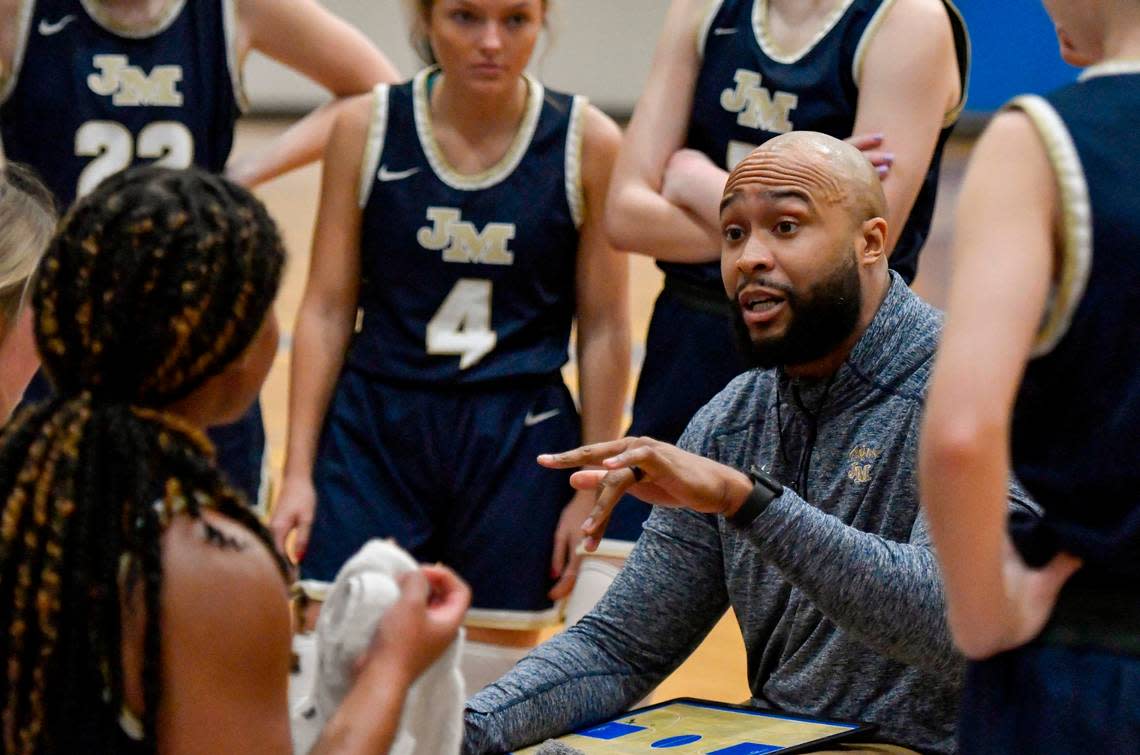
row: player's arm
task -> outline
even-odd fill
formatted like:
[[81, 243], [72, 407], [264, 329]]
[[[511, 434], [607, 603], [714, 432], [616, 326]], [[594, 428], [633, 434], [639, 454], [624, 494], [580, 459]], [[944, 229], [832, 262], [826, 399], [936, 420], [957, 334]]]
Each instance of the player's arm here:
[[[160, 751], [179, 754], [230, 752], [283, 755], [292, 752], [287, 695], [291, 640], [287, 590], [271, 555], [248, 531], [209, 511], [205, 518], [239, 547], [223, 547], [207, 541], [201, 522], [181, 517], [168, 529], [163, 542], [163, 691], [158, 730]], [[455, 575], [437, 566], [407, 575], [401, 584], [402, 594], [382, 620], [355, 682], [312, 751], [324, 755], [370, 755], [387, 752], [395, 738], [406, 693], [414, 680], [453, 641], [470, 595]]]
[[246, 530], [219, 516], [206, 515], [209, 522], [241, 547], [225, 547], [209, 542], [202, 522], [185, 517], [176, 518], [163, 536], [162, 643], [162, 697], [158, 719], [158, 750], [179, 755], [222, 752], [265, 753], [289, 753], [291, 745], [286, 694], [290, 664], [290, 624], [286, 586], [269, 552]]
[[938, 137], [948, 116], [956, 111], [963, 95], [951, 25], [942, 0], [897, 0], [870, 41], [858, 78], [859, 94], [854, 134], [885, 134], [881, 149], [894, 156], [889, 171], [882, 179], [888, 207], [888, 249], [892, 250], [906, 222], [929, 168]]
[[961, 191], [955, 228], [954, 265], [946, 323], [929, 391], [920, 448], [921, 493], [945, 580], [951, 629], [956, 642], [967, 656], [983, 657], [1026, 641], [1040, 630], [1060, 586], [1075, 564], [1064, 555], [1040, 572], [1030, 572], [1013, 551], [1006, 530], [1006, 494], [1010, 473], [1009, 433], [1013, 403], [1042, 318], [1053, 277], [1054, 237], [1059, 212], [1056, 182], [1043, 145], [1026, 115], [1009, 111], [996, 117], [975, 148]]
[[0, 25], [0, 93], [4, 92], [8, 86], [13, 72], [13, 63], [18, 43], [18, 37], [21, 31], [20, 24], [11, 21], [20, 19], [20, 13], [24, 6], [30, 4], [33, 0], [0, 0], [0, 17], [9, 21]]
[[[628, 295], [628, 259], [609, 244], [604, 227], [604, 203], [608, 192], [612, 165], [621, 141], [620, 131], [613, 121], [592, 106], [585, 111], [582, 157], [582, 176], [584, 204], [576, 273], [577, 356], [583, 442], [592, 443], [616, 438], [620, 432], [629, 374], [630, 338]], [[556, 535], [552, 572], [561, 578], [550, 592], [552, 599], [564, 598], [573, 587], [579, 559], [575, 552], [582, 535], [580, 527], [592, 505], [592, 492], [578, 492], [563, 512]]]
[[[654, 55], [650, 75], [622, 141], [605, 210], [606, 230], [613, 245], [618, 249], [635, 250], [665, 260], [683, 262], [707, 262], [719, 259], [720, 240], [718, 229], [701, 221], [696, 215], [676, 205], [663, 195], [663, 183], [669, 159], [684, 145], [700, 63], [696, 35], [709, 5], [708, 0], [672, 0]], [[714, 201], [718, 201], [723, 184], [715, 190]]]
[[355, 324], [360, 275], [359, 253], [361, 212], [358, 202], [359, 173], [373, 106], [373, 96], [354, 98], [338, 118], [326, 151], [319, 208], [311, 253], [309, 275], [296, 320], [290, 375], [289, 424], [281, 494], [270, 524], [278, 547], [284, 554], [285, 536], [296, 529], [295, 554], [298, 560], [303, 557], [315, 504], [312, 476], [318, 436]]
[[329, 138], [339, 111], [347, 105], [346, 98], [367, 92], [378, 82], [395, 82], [400, 76], [393, 64], [356, 28], [326, 10], [314, 0], [236, 0], [238, 15], [238, 53], [242, 62], [250, 49], [255, 49], [313, 80], [331, 92], [336, 99], [318, 108], [295, 124], [260, 152], [234, 159], [227, 171], [231, 178], [247, 186], [255, 185], [320, 158]]

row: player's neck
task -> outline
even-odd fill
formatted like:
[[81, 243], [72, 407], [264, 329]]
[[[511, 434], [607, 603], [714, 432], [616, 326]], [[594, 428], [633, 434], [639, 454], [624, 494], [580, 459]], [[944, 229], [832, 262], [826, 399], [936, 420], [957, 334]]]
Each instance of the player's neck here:
[[844, 4], [846, 0], [767, 0], [767, 15], [762, 21], [765, 34], [772, 43], [785, 53], [802, 50], [808, 46], [831, 17]]
[[507, 88], [498, 96], [489, 96], [485, 93], [465, 91], [461, 86], [441, 76], [431, 94], [431, 109], [433, 125], [462, 133], [473, 142], [482, 141], [481, 136], [492, 142], [505, 135], [514, 135], [520, 124], [527, 106], [529, 87], [525, 79], [519, 78], [517, 86]]
[[1140, 60], [1140, 5], [1135, 10], [1130, 12], [1127, 18], [1120, 18], [1107, 29], [1105, 36], [1103, 61]]
[[96, 8], [103, 15], [113, 21], [115, 25], [132, 29], [149, 27], [165, 16], [169, 9], [181, 0], [88, 0], [87, 4]]

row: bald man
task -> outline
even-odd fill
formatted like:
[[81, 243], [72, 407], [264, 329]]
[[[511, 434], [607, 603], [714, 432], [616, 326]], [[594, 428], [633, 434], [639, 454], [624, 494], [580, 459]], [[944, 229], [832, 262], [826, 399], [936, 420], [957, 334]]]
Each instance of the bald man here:
[[[656, 506], [626, 565], [600, 603], [575, 626], [546, 643], [467, 703], [465, 753], [503, 752], [615, 715], [646, 694], [686, 658], [731, 604], [739, 621], [748, 655], [747, 676], [755, 705], [822, 717], [876, 722], [887, 751], [951, 753], [962, 663], [949, 642], [939, 573], [917, 497], [916, 450], [922, 401], [940, 328], [939, 313], [916, 297], [887, 265], [885, 200], [873, 167], [854, 147], [822, 134], [794, 132], [771, 140], [748, 156], [729, 176], [721, 204], [722, 276], [743, 344], [755, 368], [738, 377], [697, 414], [676, 447], [646, 438], [629, 438], [539, 458], [549, 467], [601, 466], [572, 476], [574, 487], [598, 489], [598, 504], [585, 527], [591, 541], [600, 538], [614, 502], [627, 490]], [[1033, 504], [1011, 492], [1013, 515], [1032, 516]]]

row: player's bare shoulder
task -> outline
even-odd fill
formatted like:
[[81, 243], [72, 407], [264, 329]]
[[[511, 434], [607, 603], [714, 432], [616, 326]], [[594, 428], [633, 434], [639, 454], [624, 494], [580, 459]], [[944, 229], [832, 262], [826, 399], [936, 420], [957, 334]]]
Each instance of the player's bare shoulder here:
[[20, 36], [24, 33], [24, 26], [21, 21], [26, 13], [31, 13], [33, 0], [0, 0], [0, 19], [5, 19], [4, 23], [0, 23], [0, 93], [4, 92], [7, 88], [9, 80], [13, 73], [15, 53], [19, 45]]
[[940, 49], [952, 52], [954, 48], [953, 30], [951, 24], [950, 12], [944, 0], [895, 0], [882, 23], [881, 35], [889, 35], [892, 39], [908, 38], [911, 46], [924, 47], [935, 45]]
[[872, 71], [906, 70], [914, 80], [926, 80], [947, 93], [946, 112], [955, 112], [960, 108], [964, 89], [963, 81], [968, 69], [968, 51], [958, 47], [965, 45], [963, 19], [943, 0], [896, 0], [887, 9], [882, 22], [869, 27], [865, 58], [856, 63], [857, 79]]
[[199, 520], [185, 515], [174, 517], [163, 536], [164, 610], [176, 621], [184, 612], [198, 621], [227, 625], [231, 622], [256, 625], [273, 622], [287, 615], [287, 586], [277, 561], [265, 544], [249, 529], [216, 512], [207, 510]]
[[615, 121], [591, 103], [586, 109], [583, 115], [583, 157], [587, 165], [587, 171], [592, 163], [602, 162], [608, 172], [622, 140], [622, 131]]

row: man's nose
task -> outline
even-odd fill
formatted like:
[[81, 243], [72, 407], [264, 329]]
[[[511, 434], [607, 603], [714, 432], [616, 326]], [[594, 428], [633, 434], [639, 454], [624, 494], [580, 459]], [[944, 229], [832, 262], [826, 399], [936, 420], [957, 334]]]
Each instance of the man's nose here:
[[766, 244], [762, 239], [753, 234], [745, 245], [736, 263], [737, 270], [744, 275], [773, 269], [775, 262], [770, 245]]

